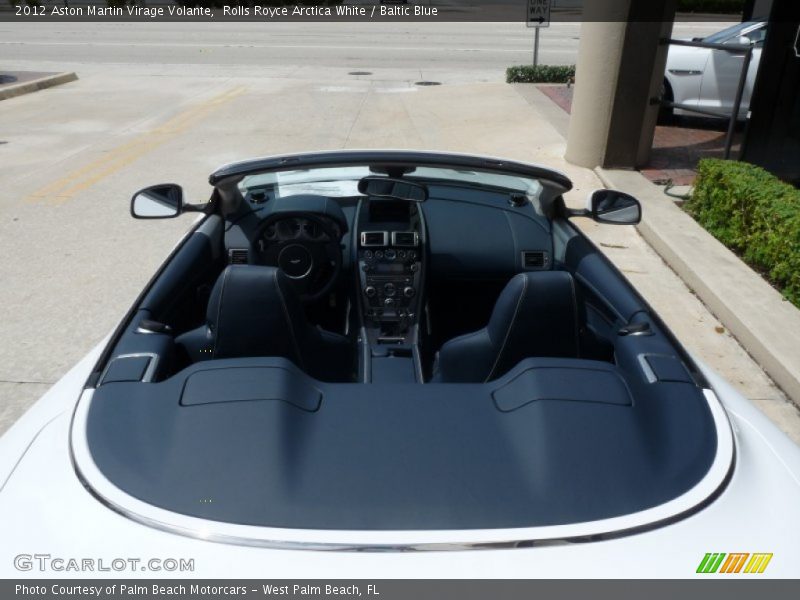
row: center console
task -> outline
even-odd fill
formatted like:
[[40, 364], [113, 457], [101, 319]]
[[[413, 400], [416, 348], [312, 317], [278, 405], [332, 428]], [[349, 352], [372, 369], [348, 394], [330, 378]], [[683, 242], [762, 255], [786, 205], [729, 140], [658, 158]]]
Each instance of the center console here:
[[409, 327], [418, 321], [421, 283], [422, 261], [418, 233], [414, 231], [365, 231], [360, 233], [359, 254], [359, 267], [361, 275], [365, 324], [375, 327], [382, 327], [387, 331], [392, 330], [398, 338], [403, 338]]
[[357, 234], [358, 281], [364, 342], [368, 349], [369, 364], [365, 368], [371, 375], [370, 380], [386, 382], [420, 381], [418, 347], [418, 332], [424, 292], [425, 234], [419, 209], [414, 202], [395, 202], [384, 200], [367, 200], [361, 206]]

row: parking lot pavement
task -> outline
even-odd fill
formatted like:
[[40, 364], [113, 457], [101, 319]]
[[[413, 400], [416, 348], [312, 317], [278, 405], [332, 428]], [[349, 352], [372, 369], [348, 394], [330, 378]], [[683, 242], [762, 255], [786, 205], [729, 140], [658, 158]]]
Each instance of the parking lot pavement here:
[[[541, 163], [566, 171], [576, 184], [568, 200], [580, 203], [589, 190], [602, 186], [593, 172], [564, 162], [564, 139], [545, 113], [523, 99], [514, 87], [499, 83], [466, 83], [464, 74], [432, 87], [414, 87], [419, 68], [374, 69], [372, 76], [349, 76], [347, 66], [286, 68], [275, 76], [208, 73], [196, 68], [154, 74], [161, 66], [120, 68], [88, 66], [77, 82], [0, 102], [0, 159], [5, 167], [0, 174], [0, 299], [6, 315], [0, 323], [0, 432], [4, 431], [39, 395], [113, 328], [147, 280], [190, 224], [189, 217], [155, 222], [133, 221], [127, 213], [130, 194], [145, 185], [171, 180], [183, 185], [193, 202], [208, 196], [207, 174], [222, 163], [249, 157], [287, 152], [343, 148], [409, 148], [482, 153]], [[718, 332], [719, 324], [631, 228], [599, 227], [587, 222], [582, 224], [694, 352], [761, 404], [786, 401], [730, 335]], [[783, 425], [800, 442], [795, 414], [782, 403]]]

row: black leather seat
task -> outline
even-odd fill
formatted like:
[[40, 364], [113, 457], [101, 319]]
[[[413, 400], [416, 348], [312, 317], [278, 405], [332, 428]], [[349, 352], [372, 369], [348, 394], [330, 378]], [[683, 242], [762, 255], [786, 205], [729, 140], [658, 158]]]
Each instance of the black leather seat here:
[[309, 324], [295, 292], [281, 270], [273, 267], [246, 265], [233, 265], [227, 267], [218, 278], [212, 290], [207, 309], [206, 324], [177, 338], [175, 342], [184, 347], [193, 362], [210, 359], [262, 356], [279, 356], [289, 359], [311, 376], [324, 381], [353, 381], [355, 368], [355, 346], [346, 337], [322, 330]]
[[580, 316], [574, 281], [569, 273], [562, 271], [522, 272], [511, 279], [499, 296], [487, 326], [481, 330], [454, 338], [443, 345], [439, 353], [433, 380], [441, 382], [484, 382], [500, 377], [522, 360], [529, 357], [579, 357]]

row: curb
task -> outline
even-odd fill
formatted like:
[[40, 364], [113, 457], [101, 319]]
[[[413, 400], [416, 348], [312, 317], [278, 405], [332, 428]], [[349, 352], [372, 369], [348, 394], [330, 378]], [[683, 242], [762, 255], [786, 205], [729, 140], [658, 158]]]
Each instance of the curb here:
[[16, 84], [9, 85], [0, 89], [0, 101], [25, 94], [74, 81], [78, 79], [76, 73], [72, 72], [63, 72]]
[[800, 406], [800, 311], [787, 301], [768, 283], [678, 207], [656, 186], [636, 171], [608, 170], [599, 167], [594, 170], [606, 187], [627, 191], [640, 199], [644, 207], [642, 221], [636, 228], [648, 243], [725, 326], [795, 404]]

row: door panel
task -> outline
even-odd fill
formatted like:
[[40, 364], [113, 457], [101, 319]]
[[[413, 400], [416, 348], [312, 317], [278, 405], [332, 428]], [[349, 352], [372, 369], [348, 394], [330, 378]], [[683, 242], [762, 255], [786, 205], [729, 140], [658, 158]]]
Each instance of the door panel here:
[[[745, 57], [745, 51], [713, 50], [703, 75], [700, 94], [700, 106], [717, 109], [730, 114], [732, 110]], [[760, 26], [754, 29], [745, 31], [743, 35], [751, 40], [754, 45], [754, 49], [743, 94], [739, 117], [746, 117], [760, 61], [765, 31], [765, 26]], [[738, 44], [738, 37], [733, 37], [725, 43]]]

